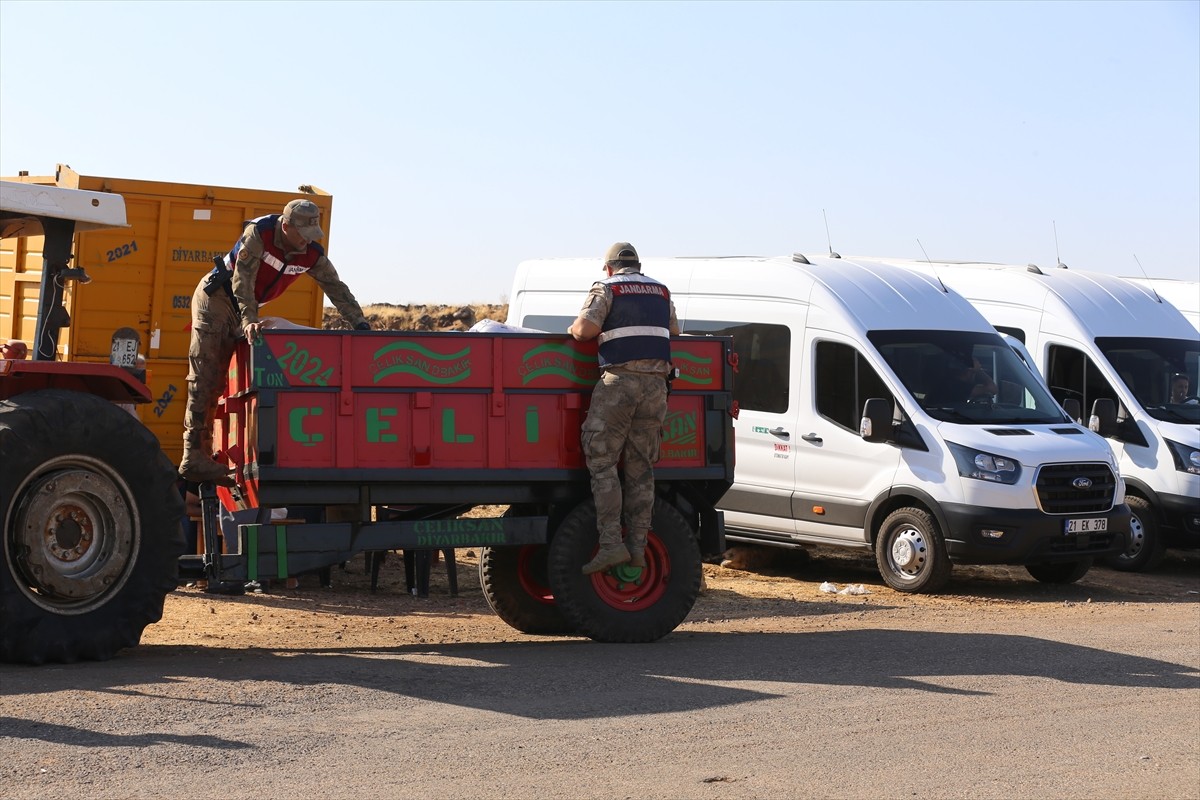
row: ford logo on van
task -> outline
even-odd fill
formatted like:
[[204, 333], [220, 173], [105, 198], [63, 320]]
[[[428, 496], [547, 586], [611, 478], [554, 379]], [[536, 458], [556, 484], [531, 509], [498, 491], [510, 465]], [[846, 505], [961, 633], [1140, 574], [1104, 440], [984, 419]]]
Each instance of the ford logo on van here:
[[1081, 476], [1076, 478], [1072, 482], [1072, 486], [1078, 490], [1085, 491], [1091, 488], [1094, 482], [1090, 478]]

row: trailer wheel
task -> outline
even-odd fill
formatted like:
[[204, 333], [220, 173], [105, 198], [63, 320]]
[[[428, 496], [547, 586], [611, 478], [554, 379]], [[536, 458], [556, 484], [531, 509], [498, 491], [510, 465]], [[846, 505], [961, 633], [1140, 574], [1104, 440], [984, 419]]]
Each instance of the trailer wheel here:
[[185, 551], [181, 525], [183, 505], [176, 487], [176, 473], [154, 437], [138, 420], [106, 400], [80, 392], [45, 390], [0, 401], [0, 520], [3, 524], [0, 572], [0, 661], [33, 663], [110, 659], [119, 649], [136, 645], [145, 627], [161, 618], [165, 595], [176, 587], [178, 557]]
[[944, 539], [936, 520], [929, 512], [921, 508], [907, 507], [892, 512], [884, 521], [875, 544], [877, 566], [883, 580], [896, 591], [914, 593], [933, 593], [942, 588], [949, 580], [952, 569]]
[[1153, 509], [1147, 499], [1134, 495], [1126, 495], [1126, 501], [1132, 513], [1129, 546], [1121, 553], [1107, 558], [1104, 563], [1117, 571], [1138, 572], [1148, 571], [1156, 567], [1165, 557], [1165, 544]]
[[661, 499], [656, 499], [646, 550], [646, 567], [638, 568], [622, 565], [591, 575], [582, 575], [581, 568], [598, 549], [595, 504], [589, 500], [575, 508], [555, 531], [549, 547], [550, 581], [561, 612], [576, 632], [600, 642], [648, 642], [658, 640], [676, 628], [690, 612], [699, 594], [702, 571], [700, 552], [694, 533], [678, 510]]
[[1040, 582], [1054, 584], [1068, 584], [1076, 582], [1086, 575], [1094, 562], [1090, 557], [1078, 560], [1061, 562], [1045, 562], [1026, 565], [1026, 569], [1033, 578]]
[[549, 585], [547, 566], [548, 547], [544, 544], [512, 547], [482, 548], [479, 562], [479, 576], [484, 595], [493, 611], [506, 623], [523, 633], [539, 635], [555, 635], [572, 633], [572, 628], [563, 616], [556, 603]]

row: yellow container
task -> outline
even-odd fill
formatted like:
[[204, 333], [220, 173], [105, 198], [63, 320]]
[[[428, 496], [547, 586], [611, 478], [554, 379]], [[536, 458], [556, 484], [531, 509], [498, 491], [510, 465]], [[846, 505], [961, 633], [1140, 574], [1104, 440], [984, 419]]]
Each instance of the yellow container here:
[[[186, 394], [187, 353], [190, 339], [190, 302], [198, 280], [213, 267], [213, 256], [227, 253], [241, 234], [246, 220], [280, 212], [289, 200], [302, 196], [320, 206], [328, 246], [333, 196], [309, 185], [294, 192], [259, 190], [79, 175], [65, 165], [58, 165], [55, 175], [6, 177], [2, 180], [120, 193], [125, 199], [129, 228], [82, 232], [75, 236], [72, 267], [83, 267], [92, 280], [89, 284], [66, 283], [64, 301], [71, 322], [59, 332], [58, 359], [88, 362], [109, 362], [113, 332], [125, 326], [139, 332], [155, 401], [138, 409], [138, 416], [155, 432], [168, 456], [177, 463], [182, 451], [182, 423]], [[42, 237], [0, 240], [0, 340], [15, 338], [26, 341], [33, 352], [42, 266]], [[321, 328], [324, 298], [315, 280], [300, 280], [263, 310], [265, 315], [282, 317], [301, 325]]]

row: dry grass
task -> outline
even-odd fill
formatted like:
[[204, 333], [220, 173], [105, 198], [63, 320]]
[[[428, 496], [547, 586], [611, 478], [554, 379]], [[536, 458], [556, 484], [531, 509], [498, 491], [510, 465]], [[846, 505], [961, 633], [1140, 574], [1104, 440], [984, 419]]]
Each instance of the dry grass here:
[[[416, 304], [410, 305], [374, 304], [365, 306], [363, 311], [374, 330], [430, 331], [467, 330], [480, 320], [489, 319], [502, 322], [507, 318], [508, 304], [430, 305]], [[325, 307], [323, 329], [343, 329], [349, 327], [333, 307]]]

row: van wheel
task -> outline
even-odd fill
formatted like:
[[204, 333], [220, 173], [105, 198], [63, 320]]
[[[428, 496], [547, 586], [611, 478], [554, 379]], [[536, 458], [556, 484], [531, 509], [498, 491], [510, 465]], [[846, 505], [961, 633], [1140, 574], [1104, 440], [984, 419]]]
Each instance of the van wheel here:
[[1126, 550], [1105, 560], [1105, 564], [1116, 570], [1131, 572], [1141, 572], [1153, 569], [1162, 561], [1165, 555], [1165, 544], [1152, 507], [1146, 499], [1135, 495], [1127, 495], [1126, 500], [1132, 513], [1130, 524], [1130, 542]]
[[119, 649], [136, 645], [145, 627], [161, 618], [165, 595], [177, 586], [178, 559], [186, 547], [182, 531], [183, 503], [176, 486], [177, 474], [153, 435], [138, 420], [106, 400], [80, 392], [51, 390], [27, 393], [0, 403], [0, 516], [3, 534], [0, 564], [0, 661], [33, 663], [110, 659]]
[[1093, 559], [1086, 558], [1075, 561], [1039, 563], [1025, 565], [1029, 574], [1039, 582], [1055, 584], [1068, 584], [1076, 582], [1086, 575], [1093, 563]]
[[944, 538], [936, 521], [930, 513], [920, 508], [909, 507], [896, 510], [885, 519], [876, 541], [876, 561], [881, 576], [890, 587], [898, 591], [913, 593], [930, 593], [938, 591], [949, 581], [952, 568], [946, 548]]
[[595, 553], [598, 545], [595, 507], [591, 499], [577, 506], [558, 527], [549, 546], [550, 581], [561, 612], [576, 632], [600, 642], [649, 642], [658, 640], [676, 628], [690, 612], [699, 594], [702, 574], [702, 562], [695, 535], [680, 512], [661, 499], [656, 499], [645, 552], [646, 568], [636, 568], [625, 564], [591, 575], [582, 575], [581, 568]]
[[505, 622], [517, 630], [527, 634], [542, 635], [570, 634], [573, 629], [563, 616], [550, 589], [547, 571], [548, 546], [543, 544], [512, 547], [482, 548], [479, 564], [479, 576], [484, 595], [493, 611]]

